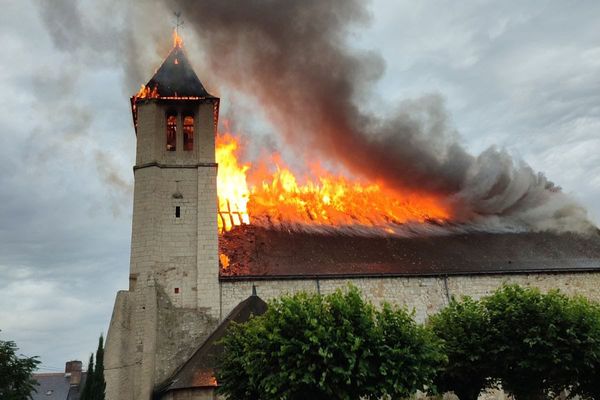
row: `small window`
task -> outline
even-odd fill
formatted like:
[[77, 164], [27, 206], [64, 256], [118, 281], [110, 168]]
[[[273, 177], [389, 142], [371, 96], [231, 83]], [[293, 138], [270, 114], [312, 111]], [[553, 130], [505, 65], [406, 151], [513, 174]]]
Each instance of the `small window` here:
[[174, 288], [174, 292], [175, 294], [179, 294], [180, 290], [179, 288]]
[[176, 151], [176, 142], [177, 122], [177, 118], [176, 114], [167, 114], [166, 135], [166, 151]]
[[194, 147], [194, 117], [189, 115], [184, 117], [183, 124], [183, 145], [185, 151], [193, 151]]
[[180, 206], [176, 206], [175, 212], [175, 216], [176, 218], [180, 218], [181, 214]]

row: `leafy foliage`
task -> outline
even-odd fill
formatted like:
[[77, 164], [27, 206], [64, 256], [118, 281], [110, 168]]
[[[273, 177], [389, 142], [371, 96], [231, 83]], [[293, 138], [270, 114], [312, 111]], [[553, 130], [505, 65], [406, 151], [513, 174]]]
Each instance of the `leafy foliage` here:
[[502, 287], [489, 297], [482, 299], [488, 313], [492, 343], [488, 350], [494, 367], [491, 372], [501, 380], [503, 388], [516, 396], [519, 400], [538, 399], [549, 397], [558, 390], [569, 386], [569, 370], [574, 368], [573, 347], [570, 341], [575, 333], [568, 317], [569, 299], [555, 290], [547, 294], [542, 294], [536, 289], [512, 285]]
[[564, 341], [565, 349], [561, 351], [571, 357], [564, 372], [566, 381], [570, 384], [570, 391], [572, 395], [578, 395], [583, 398], [590, 399], [600, 399], [600, 304], [592, 303], [584, 298], [578, 297], [569, 301], [566, 312], [568, 328], [566, 329], [567, 337]]
[[436, 379], [436, 383], [441, 391], [453, 391], [462, 399], [476, 399], [481, 389], [496, 386], [499, 382], [504, 389], [520, 400], [553, 398], [565, 389], [573, 396], [578, 395], [585, 398], [596, 399], [600, 398], [598, 374], [600, 370], [600, 306], [580, 297], [569, 298], [557, 291], [542, 294], [536, 289], [505, 285], [489, 296], [477, 301], [467, 297], [459, 301], [453, 300], [446, 309], [430, 318], [429, 325], [433, 331], [442, 341], [449, 361], [447, 367]]
[[357, 289], [352, 287], [346, 292], [339, 291], [325, 297], [301, 293], [273, 301], [265, 315], [253, 318], [246, 324], [232, 326], [223, 340], [225, 350], [220, 369], [217, 373], [221, 393], [240, 400], [354, 399], [405, 398], [426, 387], [431, 393], [453, 391], [463, 400], [476, 400], [481, 390], [500, 385], [518, 400], [550, 399], [566, 389], [571, 397], [576, 395], [584, 399], [600, 399], [600, 305], [580, 297], [570, 298], [557, 291], [542, 294], [536, 289], [505, 285], [492, 294], [478, 301], [465, 297], [460, 300], [452, 300], [448, 306], [430, 319], [425, 327], [419, 326], [407, 312], [384, 305], [380, 311], [362, 300]]
[[272, 399], [296, 400], [309, 398], [314, 400], [371, 398], [377, 399], [386, 394], [393, 399], [405, 397], [430, 384], [444, 360], [439, 342], [425, 329], [416, 324], [410, 314], [386, 305], [381, 312], [364, 301], [355, 287], [345, 292], [339, 291], [325, 297], [303, 293], [285, 297], [270, 303], [268, 311], [263, 316], [255, 317], [245, 324], [233, 326], [223, 340], [225, 350], [217, 376], [220, 393], [239, 400]]
[[476, 400], [481, 390], [492, 385], [488, 351], [493, 346], [490, 335], [490, 326], [487, 314], [482, 304], [468, 297], [464, 297], [461, 301], [452, 299], [449, 305], [438, 313], [430, 318], [429, 325], [434, 333], [443, 341], [444, 351], [448, 358], [448, 365], [435, 379], [438, 390], [442, 392], [453, 391], [462, 400]]
[[35, 357], [26, 357], [17, 355], [18, 348], [13, 341], [0, 341], [0, 399], [7, 400], [20, 400], [32, 398], [32, 392], [34, 392], [37, 383], [31, 374], [37, 369], [37, 365], [41, 362]]

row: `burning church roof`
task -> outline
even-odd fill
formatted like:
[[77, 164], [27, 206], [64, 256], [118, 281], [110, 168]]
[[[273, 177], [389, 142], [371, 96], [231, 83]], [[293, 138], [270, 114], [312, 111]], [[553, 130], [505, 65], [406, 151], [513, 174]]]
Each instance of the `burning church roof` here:
[[276, 230], [247, 225], [235, 228], [223, 234], [220, 239], [221, 263], [221, 280], [329, 278], [391, 276], [429, 276], [550, 272], [580, 272], [600, 269], [600, 235], [598, 231], [588, 235], [572, 233], [472, 233], [409, 237], [377, 236], [368, 237], [339, 234]]
[[183, 42], [180, 36], [174, 30], [173, 43], [173, 47], [168, 55], [160, 67], [146, 85], [142, 85], [138, 93], [132, 96], [130, 100], [134, 126], [137, 134], [137, 105], [139, 101], [158, 100], [202, 100], [206, 99], [219, 102], [218, 98], [208, 93], [192, 67], [183, 48]]
[[176, 45], [171, 51], [161, 66], [144, 87], [151, 92], [156, 91], [159, 97], [164, 98], [187, 98], [191, 97], [206, 98], [213, 97], [206, 90], [193, 69], [181, 45]]
[[[600, 234], [582, 235], [574, 233], [534, 233], [531, 228], [540, 222], [535, 220], [523, 223], [524, 233], [489, 233], [441, 229], [445, 234], [423, 234], [423, 230], [409, 238], [397, 236], [406, 224], [418, 224], [424, 227], [460, 223], [456, 216], [465, 212], [462, 208], [471, 200], [463, 193], [439, 193], [412, 187], [397, 187], [380, 180], [361, 180], [352, 175], [335, 174], [317, 165], [311, 167], [313, 175], [297, 176], [274, 153], [270, 164], [245, 162], [240, 159], [240, 139], [231, 134], [219, 132], [216, 136], [218, 215], [220, 242], [221, 279], [252, 279], [320, 277], [396, 276], [534, 272], [539, 271], [580, 271], [600, 268]], [[531, 170], [526, 169], [499, 174], [499, 184], [491, 185], [481, 204], [469, 214], [484, 217], [525, 220], [523, 212], [531, 216], [542, 215], [542, 226], [551, 226], [563, 232], [571, 231], [564, 226], [583, 219], [580, 209], [540, 175], [536, 176], [524, 192], [518, 187], [509, 197], [503, 190], [512, 190], [507, 177], [523, 171], [529, 181]], [[181, 38], [175, 32], [173, 48], [155, 74], [131, 100], [135, 123], [137, 102], [166, 100], [219, 101], [209, 94], [194, 71], [183, 49]], [[545, 207], [545, 201], [558, 210], [549, 217], [530, 210]], [[366, 235], [349, 234], [348, 229], [369, 231]], [[510, 208], [503, 200], [519, 198]], [[286, 230], [287, 225], [300, 226], [297, 230]]]

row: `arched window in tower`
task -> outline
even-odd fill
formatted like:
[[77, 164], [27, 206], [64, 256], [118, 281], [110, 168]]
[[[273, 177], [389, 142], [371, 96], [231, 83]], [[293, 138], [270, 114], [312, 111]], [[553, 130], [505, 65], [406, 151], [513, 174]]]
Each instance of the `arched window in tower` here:
[[183, 145], [185, 151], [193, 151], [194, 147], [194, 117], [191, 115], [185, 115], [183, 121]]
[[166, 151], [176, 151], [176, 143], [177, 121], [177, 115], [174, 113], [167, 113], [166, 132]]

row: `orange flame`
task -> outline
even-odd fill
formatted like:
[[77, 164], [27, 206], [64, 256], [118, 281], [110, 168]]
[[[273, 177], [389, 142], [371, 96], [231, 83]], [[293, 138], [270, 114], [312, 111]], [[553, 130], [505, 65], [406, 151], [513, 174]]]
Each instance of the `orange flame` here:
[[158, 98], [159, 97], [158, 88], [157, 86], [151, 89], [151, 88], [145, 85], [141, 85], [141, 87], [137, 94], [133, 96], [136, 99], [154, 98]]
[[174, 48], [179, 47], [179, 48], [183, 47], [183, 38], [178, 34], [177, 29], [174, 29], [173, 32], [173, 46]]
[[296, 176], [275, 154], [273, 157], [274, 172], [265, 166], [251, 171], [251, 163], [242, 164], [238, 161], [239, 153], [239, 140], [229, 133], [217, 135], [216, 159], [219, 165], [217, 182], [219, 203], [219, 228], [221, 232], [229, 230], [234, 226], [243, 224], [316, 225], [329, 227], [360, 226], [379, 229], [385, 233], [393, 233], [392, 226], [410, 222], [424, 222], [430, 220], [448, 220], [449, 212], [439, 200], [430, 195], [392, 190], [376, 183], [364, 183], [331, 173], [319, 167], [313, 167], [313, 174], [300, 182]]
[[251, 165], [248, 164], [240, 165], [237, 159], [239, 148], [238, 140], [231, 135], [232, 134], [219, 134], [216, 139], [216, 158], [218, 165], [218, 173], [217, 180], [219, 217], [218, 222], [220, 231], [229, 230], [236, 225], [246, 224], [250, 223], [247, 207], [250, 194], [247, 183], [246, 174]]

